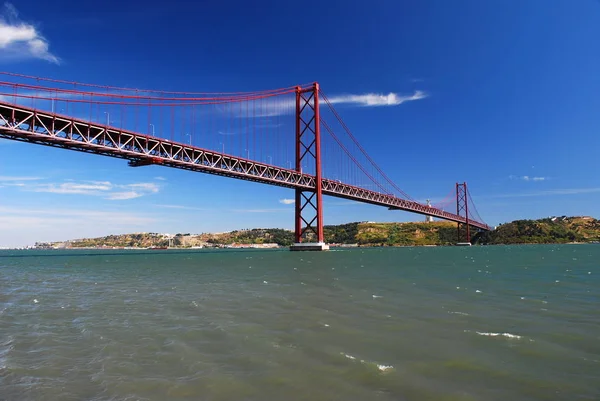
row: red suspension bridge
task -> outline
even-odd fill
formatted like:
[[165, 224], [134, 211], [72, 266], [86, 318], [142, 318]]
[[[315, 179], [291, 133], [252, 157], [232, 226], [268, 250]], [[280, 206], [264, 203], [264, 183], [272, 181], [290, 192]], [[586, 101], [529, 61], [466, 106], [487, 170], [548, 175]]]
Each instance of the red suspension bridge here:
[[334, 107], [336, 99], [328, 99], [317, 83], [265, 91], [228, 93], [205, 93], [144, 90], [87, 84], [0, 72], [0, 138], [3, 138], [126, 159], [129, 166], [161, 165], [295, 189], [295, 249], [324, 249], [323, 220], [323, 195], [347, 199], [430, 216], [458, 223], [458, 241], [470, 242], [470, 229], [490, 230], [479, 215], [465, 183], [458, 183], [449, 196], [437, 205], [424, 204], [413, 199], [399, 188], [382, 170], [359, 143]]

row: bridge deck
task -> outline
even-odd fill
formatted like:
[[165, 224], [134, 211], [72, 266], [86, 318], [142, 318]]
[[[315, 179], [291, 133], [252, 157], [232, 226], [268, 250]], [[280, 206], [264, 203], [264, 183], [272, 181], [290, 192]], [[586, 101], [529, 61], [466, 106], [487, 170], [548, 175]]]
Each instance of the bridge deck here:
[[[290, 188], [301, 188], [306, 190], [315, 189], [315, 176], [238, 157], [116, 128], [0, 101], [0, 137], [20, 141], [120, 158], [129, 160], [129, 166], [138, 166], [154, 164], [258, 182]], [[402, 210], [456, 222], [465, 223], [464, 217], [412, 201], [346, 184], [334, 180], [322, 179], [322, 190], [325, 195]], [[469, 220], [469, 225], [488, 231], [490, 227], [481, 222]]]

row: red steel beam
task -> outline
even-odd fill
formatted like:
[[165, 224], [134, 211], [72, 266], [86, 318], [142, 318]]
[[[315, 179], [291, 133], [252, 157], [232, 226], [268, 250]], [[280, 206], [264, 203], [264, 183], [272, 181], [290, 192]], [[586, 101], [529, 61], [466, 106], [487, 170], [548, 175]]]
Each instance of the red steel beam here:
[[317, 203], [316, 207], [317, 229], [317, 242], [322, 243], [324, 242], [323, 217], [322, 193], [323, 195], [322, 186], [322, 171], [321, 148], [321, 139], [320, 128], [321, 124], [320, 120], [319, 101], [319, 83], [314, 83], [314, 103], [313, 107], [314, 111], [315, 145], [315, 180]]
[[464, 212], [464, 217], [465, 221], [464, 224], [459, 222], [457, 226], [457, 236], [458, 242], [461, 242], [461, 227], [463, 224], [466, 228], [466, 242], [470, 242], [471, 238], [470, 233], [470, 222], [468, 210], [467, 185], [465, 181], [461, 184], [456, 182], [456, 189], [457, 211], [457, 215], [461, 216], [461, 212]]
[[314, 186], [311, 190], [296, 189], [295, 220], [295, 243], [301, 243], [308, 232], [314, 234], [318, 243], [324, 243], [322, 194], [323, 195], [322, 181], [320, 121], [318, 98], [319, 90], [318, 83], [314, 83], [312, 87], [307, 89], [296, 87], [296, 171], [302, 173], [302, 165], [314, 164], [315, 169]]
[[[125, 159], [136, 165], [159, 164], [164, 166], [235, 178], [306, 191], [315, 191], [317, 177], [301, 172], [301, 166], [296, 165], [296, 170], [283, 168], [147, 135], [132, 132], [63, 115], [51, 113], [5, 102], [0, 102], [0, 137], [13, 140]], [[387, 207], [394, 210], [401, 210], [466, 224], [467, 218], [388, 194], [368, 190], [328, 179], [321, 179], [321, 194]], [[485, 230], [491, 230], [485, 223], [469, 220], [468, 225]]]

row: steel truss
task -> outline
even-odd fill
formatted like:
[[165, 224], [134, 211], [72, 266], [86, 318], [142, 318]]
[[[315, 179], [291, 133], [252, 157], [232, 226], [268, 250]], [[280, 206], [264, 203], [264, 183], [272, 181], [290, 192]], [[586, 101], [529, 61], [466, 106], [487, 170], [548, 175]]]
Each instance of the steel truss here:
[[465, 232], [465, 236], [466, 242], [470, 243], [471, 239], [470, 232], [470, 223], [468, 209], [468, 200], [467, 183], [456, 183], [457, 214], [458, 216], [462, 216], [462, 213], [464, 213], [464, 222], [458, 222], [457, 227], [457, 239], [459, 243], [462, 242], [463, 235], [462, 234], [463, 230]]
[[[301, 213], [313, 208], [316, 220], [302, 213], [304, 223], [320, 238], [319, 233], [322, 229], [322, 205], [321, 196], [325, 195], [388, 207], [394, 210], [403, 210], [465, 224], [486, 230], [491, 229], [483, 223], [474, 221], [462, 216], [403, 199], [394, 196], [364, 189], [332, 180], [323, 179], [320, 175], [320, 162], [315, 176], [303, 173], [297, 159], [296, 170], [287, 169], [159, 138], [49, 112], [0, 101], [0, 138], [32, 143], [119, 158], [128, 160], [130, 166], [159, 165], [257, 182], [300, 190], [305, 199], [295, 204], [306, 204]], [[319, 153], [315, 150], [304, 154], [314, 154], [316, 160], [320, 160], [320, 144], [314, 142]], [[314, 89], [310, 89], [302, 97], [309, 98]], [[312, 133], [316, 142], [318, 135], [318, 129]], [[308, 100], [308, 105], [319, 105]], [[308, 119], [307, 124], [315, 124]], [[304, 142], [307, 147], [311, 146], [308, 142]]]
[[296, 172], [301, 173], [303, 162], [314, 163], [315, 168], [314, 185], [312, 189], [296, 188], [295, 193], [295, 243], [301, 243], [310, 234], [314, 234], [318, 243], [324, 243], [322, 195], [323, 195], [321, 165], [321, 149], [319, 103], [319, 87], [316, 82], [312, 88], [306, 89], [296, 88]]

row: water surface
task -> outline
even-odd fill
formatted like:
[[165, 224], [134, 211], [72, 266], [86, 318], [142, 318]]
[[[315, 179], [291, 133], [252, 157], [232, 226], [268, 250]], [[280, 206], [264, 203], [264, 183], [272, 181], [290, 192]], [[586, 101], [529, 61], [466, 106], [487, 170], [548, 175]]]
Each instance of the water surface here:
[[600, 400], [600, 245], [553, 245], [543, 246], [354, 249], [315, 253], [274, 251], [0, 251], [0, 400], [485, 400]]

